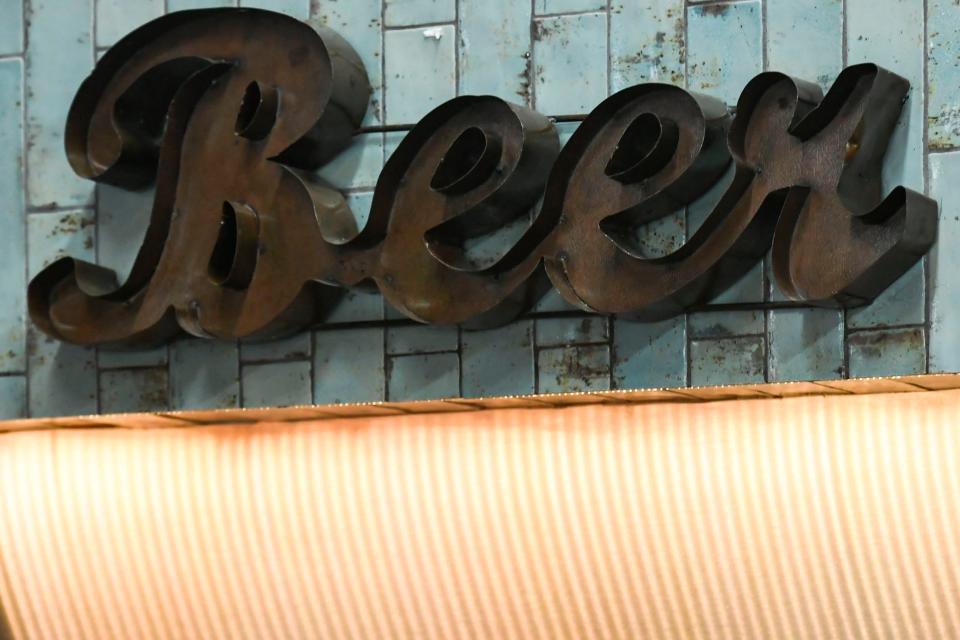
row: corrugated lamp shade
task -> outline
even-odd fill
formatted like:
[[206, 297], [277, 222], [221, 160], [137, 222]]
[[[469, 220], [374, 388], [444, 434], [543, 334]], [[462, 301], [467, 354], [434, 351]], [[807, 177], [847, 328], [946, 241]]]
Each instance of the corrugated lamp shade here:
[[960, 637], [960, 428], [960, 391], [928, 393], [748, 400], [701, 404], [605, 405], [537, 410], [500, 410], [187, 429], [30, 431], [0, 435], [0, 597], [8, 632], [17, 638], [688, 638]]

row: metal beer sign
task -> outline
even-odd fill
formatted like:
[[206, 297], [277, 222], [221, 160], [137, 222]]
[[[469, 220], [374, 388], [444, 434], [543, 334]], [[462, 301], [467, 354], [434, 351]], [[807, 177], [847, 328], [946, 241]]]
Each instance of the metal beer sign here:
[[[871, 63], [844, 69], [824, 97], [817, 85], [768, 71], [746, 84], [733, 115], [722, 101], [663, 83], [632, 86], [607, 98], [586, 117], [562, 150], [551, 118], [492, 96], [461, 96], [438, 106], [413, 127], [383, 167], [366, 224], [359, 230], [342, 194], [316, 178], [315, 170], [348, 146], [365, 113], [371, 88], [359, 57], [339, 35], [268, 11], [227, 9], [173, 13], [135, 30], [107, 53], [77, 92], [67, 122], [66, 151], [78, 175], [132, 189], [156, 185], [150, 221], [130, 275], [120, 284], [111, 270], [67, 257], [42, 270], [29, 285], [30, 316], [46, 333], [68, 342], [119, 346], [156, 344], [181, 332], [221, 339], [280, 337], [315, 323], [328, 312], [334, 290], [372, 284], [398, 309], [418, 322], [491, 326], [512, 320], [552, 283], [569, 302], [589, 311], [655, 318], [680, 312], [723, 291], [770, 251], [776, 283], [791, 299], [817, 305], [850, 307], [868, 303], [922, 257], [936, 238], [937, 203], [902, 186], [884, 194], [880, 178], [884, 154], [910, 85], [905, 79]], [[727, 175], [732, 164], [733, 180], [702, 225], [683, 246], [666, 255], [650, 257], [642, 250], [638, 229], [694, 201]], [[470, 243], [517, 222], [520, 229], [492, 259], [476, 260]]]

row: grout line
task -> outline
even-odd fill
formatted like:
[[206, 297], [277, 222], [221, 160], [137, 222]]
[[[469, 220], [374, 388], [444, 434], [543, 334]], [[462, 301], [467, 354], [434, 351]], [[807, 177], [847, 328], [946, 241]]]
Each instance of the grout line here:
[[[21, 178], [22, 196], [20, 206], [23, 227], [24, 259], [23, 269], [25, 282], [29, 283], [31, 274], [29, 269], [30, 259], [28, 206], [29, 198], [28, 187], [29, 183], [28, 176], [29, 167], [28, 158], [28, 117], [30, 104], [27, 98], [28, 59], [29, 45], [29, 25], [33, 10], [30, 0], [25, 0], [22, 4], [23, 17], [22, 22], [23, 60], [21, 76], [21, 101], [22, 107], [20, 111], [21, 125]], [[36, 336], [30, 337], [35, 331], [28, 322], [29, 312], [27, 312], [23, 320], [24, 328], [25, 384], [25, 416], [29, 417], [32, 411], [31, 394], [31, 347], [31, 340], [35, 340]]]
[[[930, 180], [929, 141], [929, 100], [928, 89], [930, 85], [929, 72], [929, 0], [923, 0], [923, 58], [922, 62], [923, 70], [923, 85], [919, 92], [923, 99], [923, 124], [922, 141], [924, 153], [922, 157], [923, 167], [924, 194], [929, 196], [931, 187]], [[922, 261], [924, 273], [924, 341], [925, 355], [923, 372], [928, 373], [930, 369], [931, 353], [930, 349], [932, 314], [932, 282], [933, 276], [931, 267], [930, 250], [922, 255]]]
[[538, 14], [533, 12], [532, 16], [532, 20], [537, 20], [550, 18], [567, 17], [575, 17], [600, 14], [609, 9], [609, 0], [608, 1], [605, 7], [596, 8], [588, 10], [551, 12]]

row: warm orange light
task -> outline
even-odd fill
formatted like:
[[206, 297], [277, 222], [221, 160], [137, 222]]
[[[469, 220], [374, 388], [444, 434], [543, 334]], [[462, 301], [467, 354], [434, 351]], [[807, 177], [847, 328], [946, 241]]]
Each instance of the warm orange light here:
[[272, 425], [166, 430], [62, 430], [0, 434], [0, 602], [15, 638], [425, 637], [544, 638], [633, 638], [960, 637], [960, 472], [958, 468], [960, 391], [896, 395], [811, 397], [782, 400], [482, 411]]

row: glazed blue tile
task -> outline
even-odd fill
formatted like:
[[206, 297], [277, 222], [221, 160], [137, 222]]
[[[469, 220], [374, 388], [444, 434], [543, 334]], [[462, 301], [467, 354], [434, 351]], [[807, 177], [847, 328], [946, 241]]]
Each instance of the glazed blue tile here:
[[459, 95], [494, 95], [518, 104], [528, 104], [530, 100], [531, 33], [530, 28], [531, 11], [529, 3], [512, 0], [485, 0], [481, 2], [461, 2], [459, 10]]
[[542, 349], [537, 353], [538, 375], [538, 393], [550, 393], [608, 390], [610, 386], [611, 363], [609, 345], [587, 345]]
[[0, 377], [0, 420], [14, 419], [27, 417], [26, 377], [22, 375], [5, 375]]
[[690, 352], [690, 381], [692, 386], [706, 386], [728, 384], [764, 383], [764, 340], [762, 336], [746, 336], [711, 340], [691, 340], [689, 348]]
[[842, 311], [829, 309], [787, 309], [771, 311], [769, 315], [769, 381], [816, 380], [839, 378], [843, 376], [843, 346], [844, 332]]
[[597, 11], [602, 10], [606, 8], [606, 0], [534, 0], [534, 6], [537, 15]]
[[240, 406], [239, 367], [238, 346], [232, 342], [196, 339], [180, 339], [170, 344], [170, 396], [172, 409], [225, 408]]
[[347, 193], [345, 198], [347, 205], [350, 209], [355, 221], [357, 232], [364, 228], [369, 217], [373, 199], [374, 191], [363, 191], [361, 192], [355, 192]]
[[687, 357], [686, 317], [680, 316], [657, 322], [639, 322], [621, 318], [613, 318], [613, 382], [618, 389], [686, 386]]
[[243, 407], [290, 406], [312, 404], [312, 396], [311, 363], [307, 360], [245, 365], [241, 371], [241, 382]]
[[313, 360], [314, 388], [314, 403], [327, 403], [381, 401], [385, 396], [384, 347], [384, 328], [365, 328], [333, 331], [318, 331], [314, 333], [315, 349]]
[[455, 0], [384, 0], [384, 18], [386, 26], [391, 27], [415, 25], [455, 21], [456, 14]]
[[348, 42], [358, 55], [363, 63], [372, 89], [372, 93], [364, 121], [365, 126], [382, 122], [383, 98], [383, 76], [382, 72], [383, 54], [381, 2], [349, 0], [315, 2], [310, 22], [314, 24], [328, 27], [336, 31]]
[[431, 110], [455, 96], [456, 92], [455, 69], [456, 29], [452, 26], [387, 31], [384, 35], [385, 45], [385, 75], [384, 90], [386, 111], [385, 115], [387, 123], [415, 123]]
[[329, 315], [325, 318], [325, 322], [332, 323], [342, 323], [383, 320], [384, 302], [382, 296], [378, 293], [361, 290], [348, 290], [338, 302]]
[[283, 339], [264, 342], [249, 342], [240, 344], [240, 356], [242, 362], [259, 362], [270, 361], [303, 360], [311, 357], [311, 337], [309, 332], [302, 332]]
[[76, 210], [66, 212], [34, 213], [27, 216], [29, 265], [28, 271], [31, 278], [43, 268], [61, 257], [69, 256], [88, 261], [93, 262], [95, 254], [96, 231], [94, 211], [88, 210]]
[[318, 175], [332, 186], [339, 189], [354, 189], [366, 187], [374, 187], [384, 162], [383, 153], [383, 133], [369, 133], [355, 136], [350, 146], [319, 171]]
[[459, 356], [455, 353], [433, 353], [435, 354], [395, 356], [389, 358], [388, 389], [388, 399], [392, 401], [415, 400], [455, 397], [460, 396], [459, 380], [460, 376], [459, 365]]
[[786, 73], [791, 76], [815, 82], [825, 89], [829, 87], [843, 66], [842, 36], [843, 18], [842, 0], [808, 0], [802, 3], [791, 0], [766, 0], [767, 51], [767, 65], [769, 69]]
[[494, 396], [535, 393], [535, 378], [533, 352], [533, 321], [516, 321], [502, 327], [479, 331], [463, 331], [461, 339], [462, 345], [462, 387], [464, 397]]
[[93, 183], [76, 177], [68, 164], [64, 151], [64, 125], [69, 107], [79, 85], [91, 70], [94, 58], [91, 27], [93, 12], [92, 0], [36, 0], [31, 3], [27, 30], [26, 73], [26, 88], [29, 101], [27, 113], [27, 201], [34, 208], [63, 207], [87, 204], [92, 201]]
[[21, 53], [23, 50], [23, 3], [19, 0], [11, 0], [4, 8], [4, 12], [3, 21], [0, 21], [0, 55], [8, 55]]
[[152, 349], [112, 350], [101, 348], [97, 350], [97, 364], [100, 369], [120, 369], [138, 367], [152, 367], [166, 365], [168, 361], [168, 350], [166, 346], [161, 346]]
[[161, 411], [167, 409], [169, 405], [168, 371], [164, 366], [154, 368], [144, 368], [101, 371], [99, 377], [100, 413], [120, 413]]
[[[877, 63], [906, 78], [911, 82], [912, 89], [890, 143], [883, 167], [883, 186], [886, 193], [900, 185], [924, 192], [923, 154], [924, 116], [924, 17], [923, 4], [910, 0], [888, 0], [878, 12], [875, 0], [847, 0], [847, 22], [848, 64], [866, 61]], [[922, 262], [917, 264], [877, 298], [870, 306], [852, 311], [847, 316], [848, 328], [886, 327], [908, 324], [922, 324], [925, 320], [925, 270]]]
[[751, 78], [762, 70], [763, 51], [760, 2], [756, 1], [725, 4], [696, 5], [689, 7], [687, 13], [687, 84], [689, 88], [724, 100], [730, 105], [735, 105], [742, 89]]
[[23, 158], [22, 93], [23, 63], [18, 59], [0, 60], [0, 162], [0, 229], [0, 255], [5, 266], [0, 282], [0, 338], [0, 373], [26, 371], [26, 275], [23, 270], [26, 259], [24, 241], [26, 232], [25, 227], [22, 162]]
[[685, 82], [685, 25], [683, 0], [612, 0], [610, 11], [610, 40], [611, 90], [615, 92], [632, 85], [644, 82], [662, 82], [682, 86]]
[[534, 21], [534, 85], [536, 110], [548, 115], [583, 113], [589, 112], [607, 96], [607, 17], [604, 12], [538, 19]]
[[[75, 346], [55, 340], [31, 327], [28, 332], [29, 411], [33, 417], [97, 413], [96, 353], [94, 349]], [[95, 232], [93, 211], [83, 210], [68, 212], [30, 214], [27, 218], [27, 233], [29, 262], [28, 270], [31, 277], [56, 259], [67, 255], [90, 261], [94, 260]]]
[[955, 249], [960, 243], [960, 153], [945, 153], [930, 155], [931, 195], [938, 201], [940, 208], [938, 238], [930, 253], [931, 307], [929, 347], [931, 372], [960, 372], [960, 254]]
[[924, 190], [923, 156], [924, 112], [924, 64], [925, 60], [923, 3], [915, 0], [886, 0], [880, 12], [876, 0], [847, 0], [847, 30], [848, 66], [862, 61], [876, 63], [908, 79], [913, 87], [893, 136], [884, 162], [883, 183], [887, 192], [900, 184], [921, 192]]
[[125, 281], [140, 249], [149, 223], [153, 200], [153, 190], [131, 191], [105, 184], [97, 185], [97, 244], [99, 264], [115, 270], [119, 282]]
[[265, 9], [276, 12], [285, 14], [300, 20], [306, 20], [310, 14], [310, 0], [240, 0], [240, 6], [246, 8], [254, 8]]
[[146, 23], [163, 15], [164, 9], [164, 0], [96, 0], [96, 47], [110, 47], [130, 32]]
[[237, 6], [236, 0], [167, 0], [168, 10], [170, 12], [193, 9], [204, 8], [233, 7]]
[[960, 5], [954, 0], [927, 0], [928, 62], [928, 81], [927, 88], [928, 110], [928, 144], [931, 149], [952, 149], [960, 145], [960, 67], [957, 62], [960, 57]]
[[688, 329], [691, 339], [732, 337], [741, 335], [762, 334], [765, 328], [763, 310], [750, 311], [702, 311], [689, 314]]
[[847, 339], [849, 370], [849, 377], [863, 377], [917, 374], [925, 372], [925, 354], [924, 329], [915, 327], [896, 329], [855, 332], [848, 335]]
[[545, 347], [578, 344], [603, 343], [609, 339], [609, 320], [607, 316], [599, 315], [587, 315], [581, 318], [545, 318], [536, 320], [536, 342], [538, 347]]
[[[394, 355], [448, 351], [454, 351], [458, 348], [459, 332], [457, 326], [416, 324], [408, 326], [391, 326], [386, 329], [386, 346], [388, 354]], [[389, 309], [386, 316], [395, 318], [400, 317], [395, 310]]]
[[76, 346], [53, 339], [31, 327], [28, 331], [28, 348], [29, 412], [32, 417], [39, 417], [93, 414], [98, 412], [96, 355], [94, 349]]
[[565, 145], [579, 126], [580, 122], [560, 122], [555, 124], [558, 134], [558, 136], [561, 147]]
[[924, 322], [925, 302], [924, 265], [922, 261], [917, 263], [874, 300], [870, 305], [849, 310], [847, 314], [847, 326], [852, 329], [870, 328], [920, 324]]

